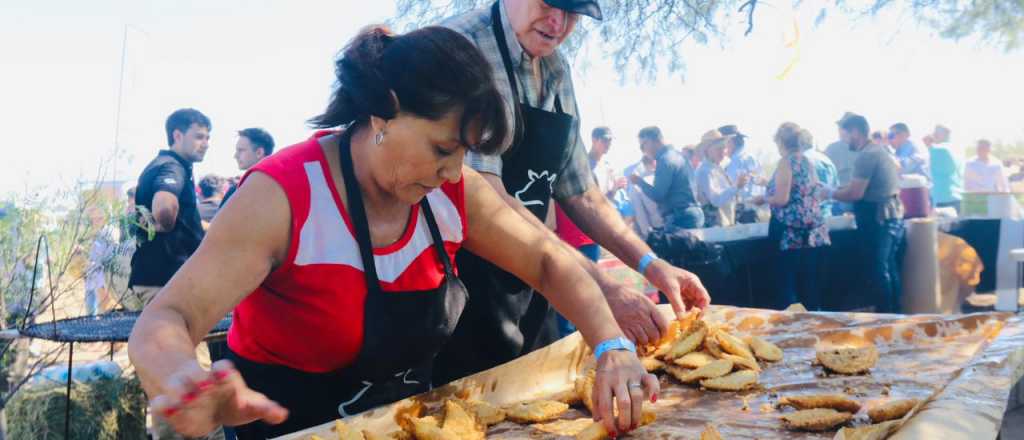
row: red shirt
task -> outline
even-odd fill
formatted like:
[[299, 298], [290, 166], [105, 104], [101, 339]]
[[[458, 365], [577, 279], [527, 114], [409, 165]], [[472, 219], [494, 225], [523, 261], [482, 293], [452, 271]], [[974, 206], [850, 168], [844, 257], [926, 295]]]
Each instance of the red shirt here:
[[575, 248], [596, 243], [591, 238], [581, 231], [563, 211], [558, 203], [555, 203], [556, 215], [556, 234], [563, 240]]
[[[291, 235], [287, 259], [235, 308], [232, 325], [228, 334], [228, 346], [240, 356], [255, 362], [280, 365], [307, 372], [330, 372], [343, 368], [353, 362], [362, 345], [364, 319], [387, 319], [387, 317], [364, 317], [366, 290], [362, 261], [349, 214], [341, 202], [318, 138], [333, 132], [317, 132], [307, 141], [288, 147], [261, 161], [247, 173], [260, 172], [272, 178], [284, 191], [289, 202], [291, 215]], [[405, 292], [436, 289], [444, 279], [444, 267], [433, 247], [429, 229], [417, 205], [413, 205], [406, 231], [396, 243], [372, 251], [383, 292]], [[462, 180], [454, 184], [446, 183], [427, 195], [447, 251], [452, 261], [463, 240], [466, 229], [464, 187]]]

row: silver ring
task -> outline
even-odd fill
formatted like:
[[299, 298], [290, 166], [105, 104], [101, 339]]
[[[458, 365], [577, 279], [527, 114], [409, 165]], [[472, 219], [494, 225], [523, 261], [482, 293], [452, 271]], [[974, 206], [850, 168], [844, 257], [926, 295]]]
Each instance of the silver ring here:
[[642, 384], [632, 382], [628, 384], [628, 388], [643, 388]]

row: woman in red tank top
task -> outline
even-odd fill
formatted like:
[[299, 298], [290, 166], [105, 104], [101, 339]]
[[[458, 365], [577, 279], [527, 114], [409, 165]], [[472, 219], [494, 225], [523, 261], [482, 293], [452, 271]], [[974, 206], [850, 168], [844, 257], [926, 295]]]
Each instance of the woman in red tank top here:
[[[461, 165], [466, 149], [492, 153], [509, 137], [504, 104], [493, 82], [490, 65], [469, 41], [449, 29], [431, 27], [395, 37], [378, 28], [365, 31], [346, 48], [336, 65], [339, 86], [326, 112], [312, 121], [316, 127], [345, 129], [324, 132], [264, 159], [246, 175], [237, 192], [213, 222], [201, 246], [143, 312], [129, 342], [129, 353], [156, 412], [184, 435], [199, 437], [222, 425], [239, 426], [239, 438], [268, 438], [320, 424], [429, 390], [430, 362], [450, 335], [467, 299], [452, 258], [461, 247], [489, 260], [543, 293], [580, 331], [599, 356], [595, 391], [598, 414], [610, 432], [628, 431], [637, 424], [642, 402], [658, 392], [657, 379], [646, 373], [614, 319], [596, 283], [558, 244], [510, 209], [482, 177]], [[209, 372], [197, 364], [193, 348], [215, 323], [233, 309], [233, 322], [228, 338], [230, 360], [218, 361]]]

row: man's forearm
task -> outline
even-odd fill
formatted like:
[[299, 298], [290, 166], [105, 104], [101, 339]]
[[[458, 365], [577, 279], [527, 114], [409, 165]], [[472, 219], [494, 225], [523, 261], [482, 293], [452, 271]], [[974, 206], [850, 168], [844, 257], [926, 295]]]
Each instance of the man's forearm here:
[[581, 230], [603, 247], [607, 249], [613, 254], [630, 267], [637, 267], [641, 258], [651, 250], [643, 240], [627, 225], [618, 212], [598, 191], [591, 189], [585, 193], [562, 201], [562, 208], [566, 213]]

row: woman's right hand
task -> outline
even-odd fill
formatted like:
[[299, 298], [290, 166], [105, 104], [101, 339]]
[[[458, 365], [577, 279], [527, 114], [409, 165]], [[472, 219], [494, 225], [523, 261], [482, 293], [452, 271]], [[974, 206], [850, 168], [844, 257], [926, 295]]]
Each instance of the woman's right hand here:
[[260, 420], [270, 424], [279, 424], [288, 417], [287, 409], [258, 392], [247, 387], [243, 379], [230, 361], [224, 360], [214, 363], [210, 371], [203, 369], [194, 361], [182, 368], [163, 383], [163, 394], [153, 397], [150, 404], [155, 414], [167, 421], [175, 431], [188, 437], [198, 437], [208, 434], [221, 425], [234, 426]]
[[607, 431], [613, 437], [631, 431], [639, 426], [642, 416], [642, 408], [645, 401], [655, 402], [660, 389], [657, 377], [646, 371], [634, 352], [622, 350], [612, 350], [604, 353], [597, 361], [595, 381], [593, 392], [595, 408], [594, 420], [602, 423]]

